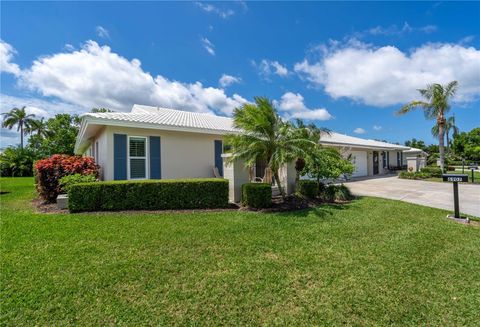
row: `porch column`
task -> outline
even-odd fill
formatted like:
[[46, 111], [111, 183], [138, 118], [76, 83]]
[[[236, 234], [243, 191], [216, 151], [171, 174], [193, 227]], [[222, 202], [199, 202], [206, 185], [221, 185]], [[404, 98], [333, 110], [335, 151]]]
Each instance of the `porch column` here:
[[227, 163], [227, 159], [232, 155], [228, 153], [222, 154], [223, 164], [223, 168], [224, 178], [229, 180], [229, 201], [237, 203], [241, 201], [241, 189], [243, 184], [249, 182], [249, 169], [245, 165], [243, 160], [236, 160], [230, 163]]
[[295, 183], [296, 173], [295, 166], [295, 162], [291, 162], [287, 164], [286, 164], [281, 167], [280, 172], [279, 172], [282, 185], [284, 188], [286, 194], [289, 195], [295, 192], [295, 187], [296, 187]]

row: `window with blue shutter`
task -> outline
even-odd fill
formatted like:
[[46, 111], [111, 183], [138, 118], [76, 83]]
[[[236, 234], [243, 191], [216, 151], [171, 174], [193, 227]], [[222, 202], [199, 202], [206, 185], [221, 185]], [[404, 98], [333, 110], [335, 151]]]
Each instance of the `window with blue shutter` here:
[[150, 136], [149, 140], [150, 148], [150, 179], [161, 179], [161, 138], [158, 136]]
[[222, 155], [223, 151], [223, 144], [222, 140], [216, 140], [214, 141], [215, 155], [214, 161], [215, 163], [215, 168], [216, 166], [221, 176], [223, 177], [223, 163], [221, 155]]
[[114, 180], [127, 180], [127, 135], [121, 134], [114, 134]]

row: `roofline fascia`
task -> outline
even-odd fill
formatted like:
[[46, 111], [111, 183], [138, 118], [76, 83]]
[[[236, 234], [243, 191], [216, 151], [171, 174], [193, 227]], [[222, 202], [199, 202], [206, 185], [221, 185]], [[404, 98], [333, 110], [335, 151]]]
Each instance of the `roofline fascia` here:
[[324, 141], [320, 140], [320, 144], [325, 145], [342, 146], [346, 146], [360, 148], [372, 149], [383, 150], [405, 150], [410, 149], [407, 147], [402, 147], [404, 146], [394, 147], [393, 143], [391, 147], [387, 147], [373, 146], [363, 145], [352, 143], [344, 143], [334, 142]]
[[144, 128], [162, 130], [169, 131], [197, 133], [218, 135], [235, 134], [240, 133], [233, 131], [219, 130], [198, 128], [186, 127], [170, 125], [165, 125], [153, 123], [143, 123], [112, 119], [108, 119], [89, 116], [85, 116], [84, 119], [89, 123], [96, 124], [94, 123], [110, 126], [115, 126], [137, 128]]

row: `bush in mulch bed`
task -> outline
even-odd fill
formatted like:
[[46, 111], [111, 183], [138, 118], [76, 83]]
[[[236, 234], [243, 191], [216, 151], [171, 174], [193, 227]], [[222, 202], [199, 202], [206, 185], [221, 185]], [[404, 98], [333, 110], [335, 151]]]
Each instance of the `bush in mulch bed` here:
[[297, 192], [301, 195], [311, 199], [315, 198], [318, 194], [319, 189], [318, 184], [316, 181], [312, 180], [299, 180], [297, 183]]
[[259, 209], [262, 208], [267, 208], [271, 206], [272, 202], [271, 203], [272, 197], [272, 192], [271, 185], [267, 183], [247, 183], [242, 185], [242, 205], [247, 207]]

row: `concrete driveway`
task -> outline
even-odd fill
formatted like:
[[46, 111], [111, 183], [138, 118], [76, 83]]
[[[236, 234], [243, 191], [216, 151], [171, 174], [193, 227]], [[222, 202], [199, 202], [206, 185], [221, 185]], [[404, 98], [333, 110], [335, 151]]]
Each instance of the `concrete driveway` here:
[[[353, 181], [345, 183], [355, 195], [373, 196], [403, 201], [453, 211], [453, 188], [452, 183], [429, 182], [425, 181], [400, 179], [396, 176], [392, 177], [382, 177], [371, 179]], [[480, 217], [480, 185], [466, 184], [459, 184], [459, 188], [460, 210], [462, 213]]]

